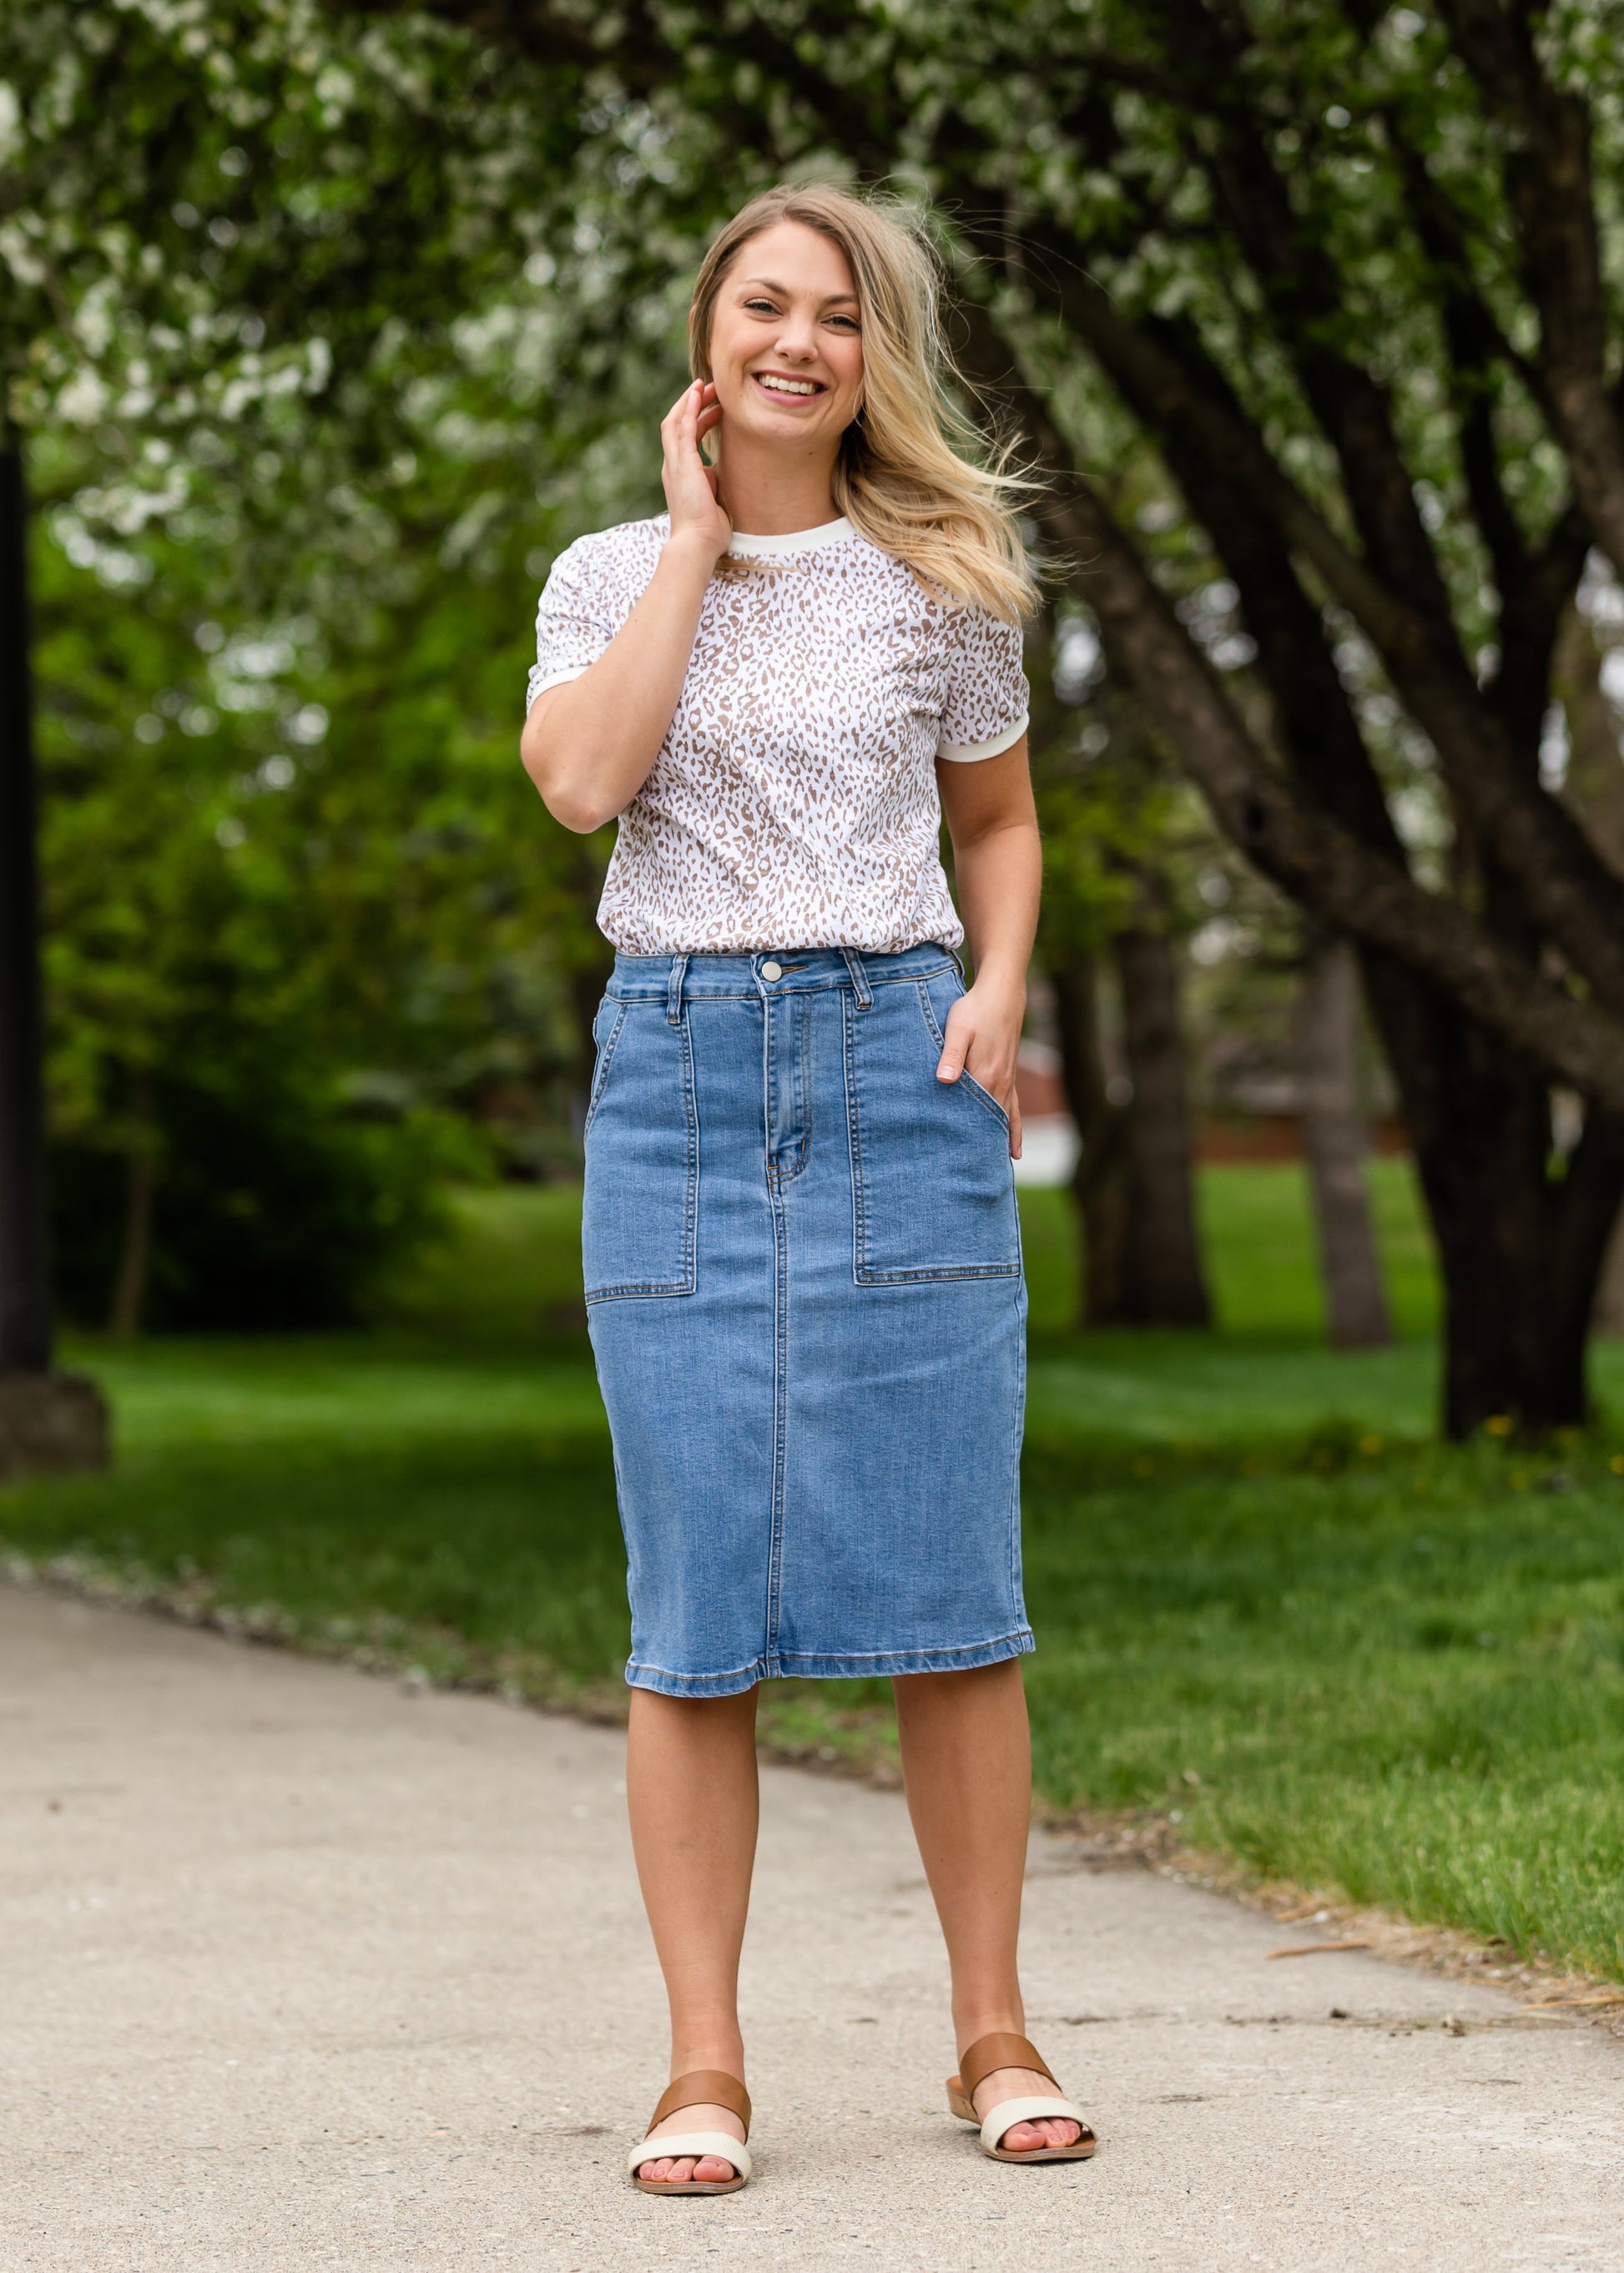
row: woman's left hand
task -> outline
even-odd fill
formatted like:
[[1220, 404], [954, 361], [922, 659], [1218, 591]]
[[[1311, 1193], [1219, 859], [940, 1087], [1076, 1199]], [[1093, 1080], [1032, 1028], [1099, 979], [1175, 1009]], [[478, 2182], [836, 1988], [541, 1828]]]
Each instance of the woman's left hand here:
[[955, 1083], [965, 1070], [1004, 1107], [1010, 1121], [1010, 1156], [1021, 1157], [1021, 1119], [1016, 1091], [1016, 1065], [1025, 1009], [1025, 986], [1002, 986], [989, 978], [980, 976], [952, 1007], [946, 1022], [944, 1049], [936, 1070], [939, 1081]]

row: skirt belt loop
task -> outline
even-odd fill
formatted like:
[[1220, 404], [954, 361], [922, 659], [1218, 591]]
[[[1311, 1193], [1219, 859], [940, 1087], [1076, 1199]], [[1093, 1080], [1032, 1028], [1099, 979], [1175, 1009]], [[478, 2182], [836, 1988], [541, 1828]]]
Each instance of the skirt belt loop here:
[[846, 962], [856, 997], [857, 1007], [861, 1011], [871, 1006], [872, 994], [861, 956], [856, 949], [843, 947], [841, 950]]
[[680, 1024], [683, 990], [688, 958], [685, 953], [672, 957], [668, 983], [666, 1013], [668, 1024], [674, 1026]]

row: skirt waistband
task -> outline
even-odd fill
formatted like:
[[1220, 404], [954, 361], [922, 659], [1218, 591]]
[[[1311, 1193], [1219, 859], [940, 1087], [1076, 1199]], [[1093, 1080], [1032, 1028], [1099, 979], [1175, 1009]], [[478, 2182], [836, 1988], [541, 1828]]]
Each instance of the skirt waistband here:
[[847, 948], [762, 950], [747, 953], [696, 953], [682, 955], [641, 955], [618, 951], [606, 994], [618, 1001], [664, 1000], [673, 1018], [679, 1016], [682, 999], [753, 999], [776, 994], [850, 988], [865, 1005], [877, 986], [919, 979], [963, 966], [956, 952], [937, 942], [927, 942], [891, 954], [875, 954]]

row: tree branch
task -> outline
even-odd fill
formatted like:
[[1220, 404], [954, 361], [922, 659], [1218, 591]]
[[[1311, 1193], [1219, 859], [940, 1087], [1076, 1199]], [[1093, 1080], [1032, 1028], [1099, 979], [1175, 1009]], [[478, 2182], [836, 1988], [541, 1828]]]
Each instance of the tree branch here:
[[[1518, 1054], [1613, 1109], [1624, 1109], [1624, 1027], [1604, 1012], [1545, 983], [1522, 960], [1505, 951], [1458, 905], [1422, 890], [1395, 862], [1371, 850], [1339, 822], [1306, 808], [1274, 775], [1128, 540], [1084, 479], [1059, 475], [1039, 511], [1064, 544], [1084, 564], [1084, 585], [1113, 667], [1132, 681], [1152, 721], [1166, 733], [1227, 836], [1284, 890], [1365, 943], [1443, 988], [1503, 1036]], [[1051, 466], [1065, 466], [1064, 446], [1039, 396], [1007, 364], [1007, 350], [983, 311], [966, 306], [978, 377]]]
[[[1327, 345], [1325, 326], [1339, 311], [1339, 281], [1300, 243], [1289, 203], [1243, 104], [1227, 109], [1233, 58], [1223, 49], [1224, 34], [1195, 0], [1159, 0], [1185, 83], [1184, 108], [1217, 124], [1219, 149], [1212, 168], [1241, 243], [1267, 291], [1321, 422], [1342, 459], [1348, 494], [1378, 576], [1353, 560], [1269, 461], [1265, 492], [1340, 598], [1356, 590], [1380, 634], [1372, 630], [1414, 716], [1432, 739], [1455, 789], [1518, 880], [1536, 919], [1607, 1001], [1624, 1005], [1624, 886], [1606, 870], [1568, 814], [1521, 776], [1500, 720], [1480, 695], [1459, 648], [1442, 579], [1420, 520], [1383, 397], [1372, 379]], [[864, 164], [877, 171], [890, 164], [899, 94], [878, 107], [843, 88], [794, 44], [755, 17], [726, 45], [751, 57]], [[496, 29], [529, 53], [551, 52], [559, 38], [575, 60], [583, 35], [578, 22], [523, 0], [439, 0], [443, 13]], [[643, 5], [635, 6], [601, 56], [638, 86], [678, 81], [688, 66], [687, 52]], [[1121, 326], [1116, 342], [1139, 356], [1142, 378], [1145, 333]], [[1207, 433], [1216, 435], [1211, 403], [1186, 384]], [[771, 147], [770, 127], [756, 126], [761, 147]], [[1428, 903], [1400, 872], [1402, 887]]]
[[1589, 112], [1580, 95], [1553, 85], [1544, 73], [1527, 14], [1507, 10], [1497, 0], [1443, 0], [1442, 11], [1458, 51], [1490, 110], [1510, 131], [1503, 169], [1507, 198], [1517, 231], [1523, 283], [1541, 322], [1539, 364], [1543, 399], [1600, 544], [1624, 574], [1624, 419], [1606, 379], [1607, 311], [1594, 199]]

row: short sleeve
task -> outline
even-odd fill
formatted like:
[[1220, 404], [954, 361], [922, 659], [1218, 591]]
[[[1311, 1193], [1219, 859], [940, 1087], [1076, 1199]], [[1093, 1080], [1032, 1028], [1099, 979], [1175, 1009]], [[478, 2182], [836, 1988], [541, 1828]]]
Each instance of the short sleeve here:
[[1029, 720], [1029, 689], [1023, 666], [1023, 638], [1020, 627], [973, 604], [957, 608], [949, 620], [950, 679], [940, 724], [937, 756], [952, 761], [971, 761], [993, 757], [1011, 747], [1026, 730]]
[[577, 540], [555, 559], [540, 598], [537, 619], [537, 662], [529, 673], [526, 712], [546, 689], [583, 675], [603, 654], [620, 628], [612, 603], [599, 550], [589, 540]]

